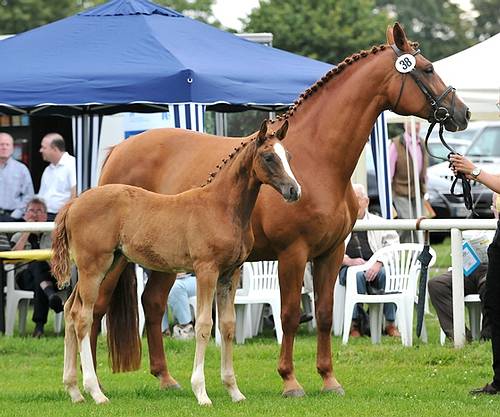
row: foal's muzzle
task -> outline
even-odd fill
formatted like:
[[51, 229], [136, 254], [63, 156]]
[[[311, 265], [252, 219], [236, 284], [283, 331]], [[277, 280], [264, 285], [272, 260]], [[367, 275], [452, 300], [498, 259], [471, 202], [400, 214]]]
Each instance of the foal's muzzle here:
[[301, 186], [295, 183], [293, 184], [285, 184], [279, 188], [281, 188], [281, 193], [286, 201], [290, 203], [290, 202], [294, 202], [299, 200], [301, 196]]

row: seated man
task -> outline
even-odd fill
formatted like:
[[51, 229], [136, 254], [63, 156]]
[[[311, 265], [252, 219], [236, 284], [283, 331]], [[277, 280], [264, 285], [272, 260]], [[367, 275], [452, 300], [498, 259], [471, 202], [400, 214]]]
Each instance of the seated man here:
[[[28, 264], [27, 267], [20, 271], [16, 278], [17, 284], [21, 289], [34, 291], [34, 305], [33, 320], [35, 323], [35, 329], [33, 333], [33, 337], [41, 337], [44, 332], [44, 326], [47, 321], [49, 307], [53, 309], [56, 313], [63, 311], [63, 301], [60, 295], [57, 291], [56, 282], [50, 272], [50, 266], [48, 262], [44, 261], [33, 261]], [[40, 233], [34, 232], [18, 232], [11, 237], [12, 250], [47, 249], [51, 248], [51, 232]], [[33, 198], [27, 205], [24, 220], [28, 222], [47, 222], [47, 209], [44, 201], [38, 198]]]
[[[345, 286], [346, 282], [347, 267], [365, 264], [376, 251], [383, 247], [399, 243], [399, 235], [394, 231], [362, 231], [352, 233], [346, 248], [346, 253], [344, 256], [343, 264], [339, 272], [339, 283]], [[359, 294], [368, 293], [368, 286], [377, 291], [385, 289], [385, 272], [381, 263], [377, 262], [371, 268], [364, 272], [358, 272], [356, 276], [357, 280], [357, 290]], [[361, 184], [353, 184], [353, 188], [357, 197], [359, 206], [357, 218], [370, 220], [377, 219], [381, 218], [368, 212], [369, 199], [365, 190]], [[385, 304], [383, 309], [386, 322], [385, 331], [387, 335], [394, 337], [399, 337], [400, 333], [394, 323], [395, 319], [396, 306], [392, 303]], [[358, 318], [360, 305], [354, 309], [352, 320], [352, 325], [350, 333], [350, 337], [359, 337], [361, 334]]]
[[[490, 323], [484, 307], [484, 302], [486, 291], [486, 278], [488, 263], [486, 248], [489, 242], [485, 233], [477, 232], [475, 241], [480, 242], [482, 247], [472, 244], [473, 248], [477, 253], [481, 263], [469, 276], [464, 276], [464, 296], [472, 294], [479, 294], [481, 302], [482, 317], [481, 334], [481, 340], [487, 340], [491, 339], [491, 332]], [[453, 309], [452, 286], [452, 272], [448, 271], [428, 281], [429, 296], [436, 311], [440, 325], [447, 337], [453, 340]], [[496, 195], [494, 192], [492, 210], [496, 220], [499, 216], [494, 203], [496, 200]], [[471, 335], [469, 329], [466, 329], [466, 338], [471, 341]], [[464, 231], [464, 240], [466, 240], [466, 233]]]
[[[175, 282], [170, 291], [167, 303], [170, 308], [175, 320], [177, 321], [173, 328], [173, 336], [174, 338], [186, 340], [194, 338], [195, 335], [190, 306], [189, 302], [189, 298], [196, 295], [196, 277], [192, 274], [185, 273], [181, 274], [178, 274]], [[164, 334], [169, 334], [169, 325], [168, 321], [167, 308], [162, 323], [162, 330]]]

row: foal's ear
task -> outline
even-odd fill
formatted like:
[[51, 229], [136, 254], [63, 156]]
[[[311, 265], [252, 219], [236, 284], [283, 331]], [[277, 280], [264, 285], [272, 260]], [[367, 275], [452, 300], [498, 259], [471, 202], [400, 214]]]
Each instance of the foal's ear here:
[[260, 146], [266, 141], [267, 137], [267, 124], [268, 120], [266, 118], [262, 123], [260, 129], [260, 130], [257, 136], [257, 146]]
[[275, 134], [276, 136], [280, 141], [284, 139], [286, 135], [289, 125], [288, 120], [286, 120], [284, 124], [281, 127]]
[[409, 44], [404, 30], [401, 25], [397, 22], [394, 24], [393, 31], [393, 36], [395, 45], [402, 51], [408, 51], [409, 49]]

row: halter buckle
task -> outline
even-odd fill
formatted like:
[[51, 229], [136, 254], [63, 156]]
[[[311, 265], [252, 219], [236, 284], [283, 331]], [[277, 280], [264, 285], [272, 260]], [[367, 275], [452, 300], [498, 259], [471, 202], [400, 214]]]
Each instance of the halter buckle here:
[[436, 122], [441, 123], [443, 122], [450, 117], [450, 115], [448, 111], [445, 107], [438, 107], [438, 108], [434, 110], [434, 115], [433, 115]]

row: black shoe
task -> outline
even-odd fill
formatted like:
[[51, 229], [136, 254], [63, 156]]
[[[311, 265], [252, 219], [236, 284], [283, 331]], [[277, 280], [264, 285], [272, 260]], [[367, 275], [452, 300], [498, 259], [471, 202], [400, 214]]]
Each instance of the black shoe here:
[[49, 298], [49, 304], [50, 308], [54, 310], [57, 313], [62, 312], [64, 308], [63, 305], [62, 299], [56, 294], [52, 294]]
[[299, 323], [305, 323], [311, 321], [313, 318], [313, 316], [309, 314], [305, 313], [302, 313], [299, 320]]
[[41, 338], [44, 334], [43, 328], [36, 327], [32, 334], [32, 337], [35, 338]]
[[496, 395], [499, 391], [491, 382], [490, 384], [486, 384], [484, 387], [476, 389], [470, 391], [470, 394], [475, 395], [487, 394], [488, 395]]

